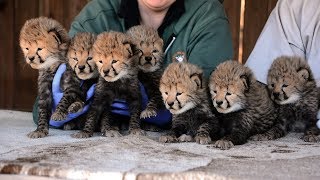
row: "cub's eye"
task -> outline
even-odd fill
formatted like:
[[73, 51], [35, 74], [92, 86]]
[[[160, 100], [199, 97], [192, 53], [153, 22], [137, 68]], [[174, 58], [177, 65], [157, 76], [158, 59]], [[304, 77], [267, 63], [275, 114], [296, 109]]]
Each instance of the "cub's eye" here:
[[100, 61], [98, 62], [102, 64], [103, 63], [101, 59]]
[[37, 51], [41, 51], [42, 49], [43, 48], [38, 48]]
[[75, 57], [74, 56], [73, 60], [77, 61], [79, 60]]
[[289, 86], [287, 84], [283, 84], [282, 88], [283, 86], [284, 88]]
[[29, 50], [29, 48], [24, 48], [27, 50]]
[[232, 94], [228, 92], [227, 91], [226, 95], [229, 96]]
[[158, 53], [159, 51], [155, 49], [155, 50], [152, 51], [152, 53]]
[[183, 93], [176, 93], [176, 96], [179, 96]]
[[272, 89], [274, 86], [274, 84], [271, 84]]
[[217, 91], [216, 90], [213, 91], [216, 95]]
[[168, 92], [165, 92], [166, 95], [168, 95]]
[[87, 60], [88, 61], [92, 60], [92, 57], [88, 57]]
[[119, 62], [117, 60], [113, 60], [112, 63], [113, 64]]

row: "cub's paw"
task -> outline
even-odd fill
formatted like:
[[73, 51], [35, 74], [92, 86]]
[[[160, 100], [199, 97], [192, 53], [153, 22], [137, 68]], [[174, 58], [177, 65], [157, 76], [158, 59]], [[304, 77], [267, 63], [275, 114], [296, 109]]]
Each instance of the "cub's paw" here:
[[319, 137], [315, 136], [317, 135], [310, 134], [312, 135], [305, 135], [301, 138], [306, 142], [319, 142], [320, 141]]
[[84, 103], [82, 102], [77, 101], [79, 102], [74, 102], [74, 103], [70, 105], [67, 111], [69, 112], [67, 113], [74, 113], [81, 112], [84, 106]]
[[195, 137], [195, 141], [199, 144], [209, 144], [211, 141], [211, 139], [209, 135], [205, 134], [197, 134]]
[[26, 135], [30, 138], [42, 138], [48, 135], [48, 130], [36, 130], [34, 131], [29, 133]]
[[155, 109], [151, 108], [146, 108], [146, 109], [142, 111], [140, 115], [140, 119], [150, 118], [150, 117], [158, 115], [157, 114], [157, 113]]
[[66, 119], [67, 118], [67, 114], [65, 113], [56, 111], [56, 112], [53, 113], [51, 117], [51, 120], [57, 121], [61, 121]]
[[134, 129], [130, 129], [129, 131], [129, 134], [134, 135], [141, 136], [145, 136], [146, 134], [147, 133], [143, 130], [138, 128]]
[[166, 143], [173, 143], [178, 141], [178, 139], [176, 137], [168, 135], [162, 135], [164, 136], [160, 136], [159, 141], [159, 142]]
[[274, 139], [272, 135], [268, 134], [257, 134], [252, 136], [248, 139], [255, 141], [264, 141], [273, 140]]
[[183, 134], [178, 138], [179, 143], [180, 142], [190, 142], [194, 141], [193, 137], [189, 135]]
[[70, 135], [74, 138], [87, 138], [92, 137], [93, 133], [85, 131], [83, 131]]
[[234, 145], [231, 141], [227, 140], [219, 140], [215, 142], [214, 147], [218, 148], [222, 150], [227, 150], [233, 147]]
[[119, 131], [115, 130], [106, 130], [103, 134], [102, 132], [102, 136], [109, 137], [121, 137], [122, 136]]

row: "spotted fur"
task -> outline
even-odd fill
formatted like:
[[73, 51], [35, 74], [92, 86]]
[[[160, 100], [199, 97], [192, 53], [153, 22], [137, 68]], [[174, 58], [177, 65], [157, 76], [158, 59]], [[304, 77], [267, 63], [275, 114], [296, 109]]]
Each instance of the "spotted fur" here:
[[276, 127], [273, 136], [280, 137], [284, 135], [289, 131], [298, 131], [296, 132], [304, 131], [303, 140], [309, 142], [314, 142], [319, 141], [319, 130], [316, 125], [317, 120], [316, 116], [319, 108], [319, 100], [317, 87], [311, 70], [305, 59], [298, 57], [282, 56], [275, 59], [268, 72], [267, 82], [270, 95], [273, 101], [279, 105], [279, 116], [280, 114], [279, 122]]
[[135, 61], [136, 56], [133, 56], [132, 44], [129, 37], [124, 34], [119, 32], [105, 32], [98, 35], [93, 47], [93, 58], [96, 63], [100, 76], [96, 88], [93, 102], [88, 113], [84, 129], [72, 137], [81, 138], [91, 137], [99, 118], [101, 121], [101, 130], [103, 135], [108, 136], [119, 136], [119, 132], [112, 128], [110, 115], [112, 102], [116, 99], [123, 99], [128, 103], [131, 115], [129, 126], [129, 130], [131, 134], [142, 135], [144, 134], [140, 127], [139, 116], [141, 112], [141, 96], [139, 88], [138, 71]]
[[195, 65], [188, 63], [171, 63], [165, 70], [160, 81], [160, 88], [165, 106], [173, 114], [172, 121], [172, 127], [169, 133], [160, 137], [159, 142], [175, 142], [195, 141], [201, 144], [208, 144], [212, 138], [216, 140], [219, 127], [218, 126], [218, 120], [212, 112], [210, 107], [208, 90], [206, 81], [203, 75], [203, 70]]
[[158, 34], [153, 28], [142, 25], [138, 25], [140, 26], [135, 26], [129, 29], [127, 33], [132, 39], [135, 46], [135, 51], [138, 55], [137, 62], [139, 69], [138, 78], [145, 88], [149, 99], [147, 106], [141, 113], [140, 118], [145, 118], [157, 115], [157, 109], [163, 109], [164, 107], [163, 103], [161, 99], [161, 94], [159, 90], [159, 83], [161, 76], [163, 72], [163, 65], [162, 67], [163, 59], [163, 41]]
[[[235, 61], [229, 60], [217, 66], [217, 67], [211, 74], [209, 82], [209, 86], [212, 102], [215, 108], [220, 114], [218, 115], [221, 121], [224, 136], [213, 145], [216, 147], [222, 149], [228, 149], [236, 145], [244, 144], [250, 136], [265, 133], [272, 128], [276, 121], [276, 109], [272, 101], [268, 95], [267, 87], [261, 83], [257, 82], [251, 70], [248, 68]], [[256, 140], [263, 140], [262, 138]]]
[[48, 122], [51, 115], [52, 105], [52, 81], [54, 76], [57, 69], [61, 63], [66, 63], [66, 59], [65, 57], [69, 41], [67, 32], [61, 24], [55, 20], [48, 18], [42, 17], [31, 19], [26, 21], [22, 28], [20, 32], [20, 37], [19, 42], [25, 58], [26, 63], [30, 65], [33, 69], [37, 69], [39, 71], [38, 82], [38, 94], [39, 98], [38, 105], [38, 125], [36, 130], [28, 134], [28, 137], [33, 138], [41, 138], [47, 136], [49, 131]]

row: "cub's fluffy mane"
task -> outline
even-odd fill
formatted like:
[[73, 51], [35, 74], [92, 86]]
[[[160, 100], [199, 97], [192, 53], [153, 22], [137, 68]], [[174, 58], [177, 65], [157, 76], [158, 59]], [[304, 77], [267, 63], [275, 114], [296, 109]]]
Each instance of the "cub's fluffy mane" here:
[[315, 87], [316, 85], [316, 83], [309, 65], [308, 65], [307, 61], [300, 57], [296, 56], [281, 56], [277, 58], [276, 58], [272, 64], [269, 70], [268, 75], [271, 77], [281, 77], [285, 74], [287, 74], [287, 76], [295, 77], [299, 71], [303, 69], [307, 70], [309, 75], [306, 83], [306, 87]]
[[216, 70], [211, 73], [215, 75], [213, 77], [212, 75], [210, 81], [213, 81], [223, 87], [227, 87], [229, 85], [241, 80], [241, 78], [246, 78], [247, 84], [249, 85], [255, 82], [256, 80], [251, 70], [247, 67], [243, 66], [239, 63], [238, 62], [233, 60], [229, 60], [224, 63], [217, 66]]
[[143, 25], [138, 25], [140, 26], [135, 26], [131, 28], [127, 31], [127, 34], [132, 37], [136, 37], [133, 39], [137, 41], [154, 42], [156, 41], [161, 38], [159, 36], [157, 32], [157, 31], [150, 27]]
[[167, 84], [175, 84], [180, 83], [185, 84], [185, 83], [190, 81], [190, 77], [194, 75], [199, 75], [199, 76], [201, 80], [202, 81], [200, 85], [201, 89], [203, 89], [205, 85], [205, 79], [203, 76], [203, 71], [197, 66], [193, 64], [188, 63], [184, 63], [174, 62], [167, 67], [163, 74], [164, 74], [162, 78], [161, 79], [162, 83]]
[[[125, 44], [130, 44], [130, 46], [133, 44], [131, 39], [123, 33], [111, 31], [109, 32], [105, 32], [98, 35], [95, 43], [93, 47], [95, 52], [101, 54], [108, 56], [107, 55], [111, 54], [116, 51], [121, 51], [119, 52], [127, 51], [131, 54], [132, 54], [131, 50], [126, 48]], [[110, 39], [115, 39], [112, 41], [110, 41]], [[119, 42], [121, 43], [123, 44], [119, 44]]]
[[94, 34], [87, 32], [81, 32], [76, 36], [71, 39], [69, 48], [70, 48], [75, 51], [80, 50], [85, 51], [91, 49], [93, 44], [91, 43], [95, 41], [96, 37]]
[[53, 19], [45, 17], [40, 17], [33, 19], [27, 20], [21, 30], [20, 36], [20, 40], [35, 41], [44, 36], [50, 32], [54, 32], [59, 39], [60, 43], [68, 43], [69, 41], [69, 37], [66, 31], [62, 25], [57, 21]]

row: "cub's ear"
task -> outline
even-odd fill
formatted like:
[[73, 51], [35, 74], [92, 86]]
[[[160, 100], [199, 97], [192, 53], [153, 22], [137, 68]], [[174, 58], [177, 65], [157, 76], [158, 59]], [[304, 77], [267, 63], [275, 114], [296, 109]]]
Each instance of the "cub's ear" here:
[[56, 40], [59, 45], [62, 43], [62, 39], [59, 33], [54, 29], [48, 31], [49, 36], [51, 36]]
[[202, 74], [195, 74], [197, 73], [193, 74], [190, 76], [191, 81], [197, 86], [197, 89], [202, 88], [203, 88], [202, 85]]
[[306, 69], [299, 69], [301, 70], [297, 70], [299, 71], [297, 72], [299, 76], [300, 77], [307, 81], [309, 79], [310, 75], [308, 70]]
[[63, 44], [59, 44], [59, 49], [62, 50], [68, 50], [69, 44], [70, 43], [61, 43]]
[[121, 43], [123, 43], [123, 44], [126, 48], [129, 53], [130, 57], [134, 55], [134, 53], [133, 53], [135, 50], [135, 45], [132, 43], [128, 41], [125, 41]]
[[241, 74], [240, 78], [245, 88], [245, 91], [248, 91], [250, 87], [250, 83], [249, 76], [246, 74], [242, 75]]
[[160, 44], [161, 47], [163, 47], [163, 43], [164, 44], [162, 39], [160, 38], [158, 39], [154, 42]]

